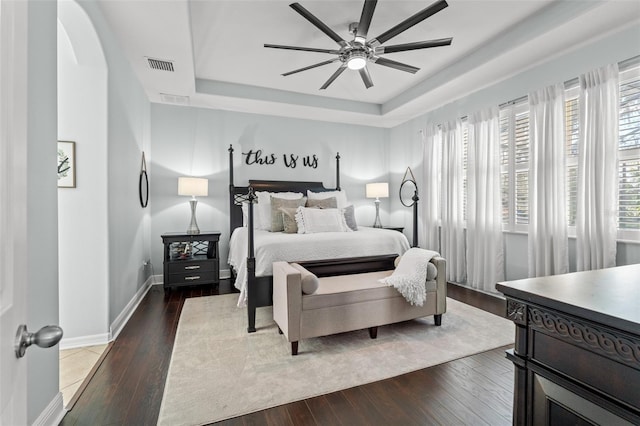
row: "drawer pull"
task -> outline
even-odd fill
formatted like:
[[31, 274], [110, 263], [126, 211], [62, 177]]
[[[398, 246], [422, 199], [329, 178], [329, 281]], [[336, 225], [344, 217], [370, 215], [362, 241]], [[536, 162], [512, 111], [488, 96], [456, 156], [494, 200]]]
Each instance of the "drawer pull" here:
[[200, 265], [194, 265], [192, 266], [185, 266], [184, 269], [187, 270], [191, 270], [200, 269]]
[[200, 278], [200, 276], [192, 276], [188, 277], [185, 277], [185, 280], [191, 281], [195, 280], [199, 280]]

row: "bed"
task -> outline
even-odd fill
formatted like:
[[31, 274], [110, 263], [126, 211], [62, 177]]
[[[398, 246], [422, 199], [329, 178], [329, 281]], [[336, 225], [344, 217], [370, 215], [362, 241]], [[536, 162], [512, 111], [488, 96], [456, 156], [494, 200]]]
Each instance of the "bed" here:
[[[272, 265], [274, 261], [301, 262], [319, 261], [328, 272], [336, 268], [343, 272], [356, 273], [381, 267], [397, 256], [403, 254], [410, 247], [407, 239], [402, 233], [392, 230], [358, 226], [356, 231], [348, 230], [339, 232], [295, 233], [271, 232], [256, 226], [265, 215], [265, 211], [257, 211], [256, 208], [265, 208], [265, 204], [256, 204], [257, 198], [266, 194], [299, 193], [310, 196], [322, 193], [333, 194], [340, 190], [340, 155], [336, 154], [336, 188], [327, 188], [320, 182], [277, 181], [269, 180], [249, 180], [247, 186], [235, 186], [234, 179], [233, 146], [229, 146], [229, 157], [230, 231], [231, 235], [229, 257], [234, 285], [240, 292], [238, 306], [246, 306], [248, 317], [248, 332], [256, 332], [255, 313], [257, 307], [272, 305]], [[328, 214], [343, 208], [322, 212]]]

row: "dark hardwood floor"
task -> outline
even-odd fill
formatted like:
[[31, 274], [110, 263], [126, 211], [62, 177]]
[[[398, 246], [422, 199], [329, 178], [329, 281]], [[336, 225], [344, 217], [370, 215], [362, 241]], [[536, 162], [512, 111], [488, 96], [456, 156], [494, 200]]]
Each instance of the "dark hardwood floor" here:
[[[508, 425], [512, 424], [513, 366], [503, 355], [508, 346], [475, 355], [389, 379], [273, 408], [228, 420], [219, 423], [233, 425], [378, 425], [384, 424], [423, 425]], [[197, 286], [175, 290], [165, 293], [161, 286], [153, 286], [103, 359], [71, 410], [66, 415], [60, 425], [155, 425], [157, 421], [179, 316], [186, 298], [228, 293], [232, 291], [229, 281], [223, 281], [217, 289], [207, 286]], [[476, 300], [480, 307], [490, 311], [495, 309], [495, 302]]]

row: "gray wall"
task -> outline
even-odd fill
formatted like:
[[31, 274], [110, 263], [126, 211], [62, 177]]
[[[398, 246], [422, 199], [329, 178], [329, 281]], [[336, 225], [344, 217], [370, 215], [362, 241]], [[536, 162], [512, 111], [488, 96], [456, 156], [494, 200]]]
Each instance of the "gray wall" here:
[[[228, 147], [233, 144], [235, 151], [235, 185], [246, 186], [250, 178], [259, 179], [322, 181], [326, 187], [335, 187], [335, 156], [338, 151], [341, 156], [341, 185], [356, 208], [356, 218], [360, 224], [372, 226], [375, 216], [374, 201], [364, 198], [365, 182], [388, 181], [387, 130], [378, 128], [188, 107], [153, 104], [151, 110], [152, 159], [151, 163], [151, 236], [152, 260], [155, 274], [162, 274], [162, 245], [160, 234], [167, 232], [179, 232], [187, 229], [190, 217], [189, 198], [177, 195], [177, 180], [179, 176], [196, 176], [209, 178], [209, 196], [198, 198], [197, 219], [200, 230], [221, 230], [221, 269], [227, 269], [229, 232], [228, 179]], [[241, 153], [261, 148], [264, 153], [272, 153], [279, 156], [275, 165], [245, 165]], [[320, 161], [315, 169], [298, 164], [296, 168], [286, 168], [281, 157], [285, 154], [295, 154], [301, 157], [315, 154]], [[388, 223], [388, 198], [381, 201], [381, 216], [384, 223]]]
[[[548, 62], [534, 66], [523, 72], [436, 109], [394, 128], [390, 132], [390, 175], [396, 189], [407, 166], [411, 166], [417, 176], [422, 170], [422, 149], [419, 131], [429, 124], [438, 124], [465, 116], [480, 109], [497, 105], [521, 97], [531, 91], [551, 84], [570, 80], [587, 71], [606, 64], [618, 62], [640, 55], [640, 26], [636, 24], [615, 33], [586, 44], [574, 50], [550, 59]], [[506, 280], [527, 278], [527, 238], [526, 234], [505, 233], [505, 246]], [[640, 263], [640, 244], [618, 242], [617, 265]], [[396, 198], [392, 198], [391, 209], [398, 214], [398, 220], [403, 220], [406, 229], [411, 229], [411, 216]], [[575, 239], [570, 239], [570, 269], [575, 271]], [[406, 147], [402, 150], [392, 149], [398, 146]]]
[[[91, 344], [103, 344], [108, 342], [109, 334], [108, 309], [109, 300], [108, 211], [107, 142], [107, 67], [102, 48], [92, 24], [80, 6], [71, 0], [58, 3], [58, 70], [58, 140], [76, 141], [76, 188], [58, 188], [59, 266], [60, 324], [65, 332], [59, 347], [66, 348]], [[78, 250], [90, 241], [91, 250]]]
[[79, 2], [90, 18], [100, 39], [108, 65], [107, 157], [108, 171], [109, 285], [109, 325], [113, 323], [148, 278], [149, 272], [143, 266], [143, 262], [150, 257], [149, 248], [149, 209], [141, 209], [138, 197], [138, 180], [143, 149], [149, 151], [149, 129], [150, 103], [128, 61], [107, 24], [97, 4], [93, 2]]
[[[27, 225], [28, 229], [27, 242], [29, 255], [28, 284], [27, 324], [30, 331], [36, 331], [47, 324], [58, 324], [58, 306], [57, 179], [55, 167], [57, 156], [56, 142], [57, 138], [57, 88], [56, 65], [57, 56], [56, 35], [57, 11], [55, 2], [28, 2], [28, 48], [27, 52], [28, 70], [27, 82], [28, 88], [27, 111], [27, 166], [30, 177], [27, 181]], [[29, 424], [33, 423], [59, 392], [59, 358], [57, 348], [46, 350], [32, 347], [26, 355], [27, 369], [27, 417]]]

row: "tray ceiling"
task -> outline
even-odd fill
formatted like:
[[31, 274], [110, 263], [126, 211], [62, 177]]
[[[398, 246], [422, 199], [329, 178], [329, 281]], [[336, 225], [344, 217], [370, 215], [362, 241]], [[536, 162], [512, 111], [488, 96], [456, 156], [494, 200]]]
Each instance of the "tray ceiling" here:
[[[269, 49], [262, 47], [266, 43], [335, 49], [338, 45], [292, 9], [288, 1], [272, 0], [251, 1], [143, 0], [101, 0], [100, 6], [151, 101], [389, 127], [465, 95], [474, 88], [487, 86], [594, 37], [640, 20], [640, 2], [631, 1], [477, 0], [449, 0], [449, 6], [394, 38], [390, 44], [454, 37], [451, 46], [389, 54], [384, 57], [419, 67], [420, 71], [412, 74], [372, 64], [368, 67], [375, 87], [366, 89], [357, 71], [346, 70], [327, 90], [319, 91], [320, 87], [339, 66], [335, 63], [284, 77], [282, 73], [323, 61], [333, 56], [322, 53]], [[359, 19], [363, 1], [301, 1], [301, 4], [346, 40], [352, 40], [347, 27]], [[433, 2], [379, 0], [368, 35], [375, 37]], [[149, 58], [171, 62], [174, 71], [151, 69]]]

